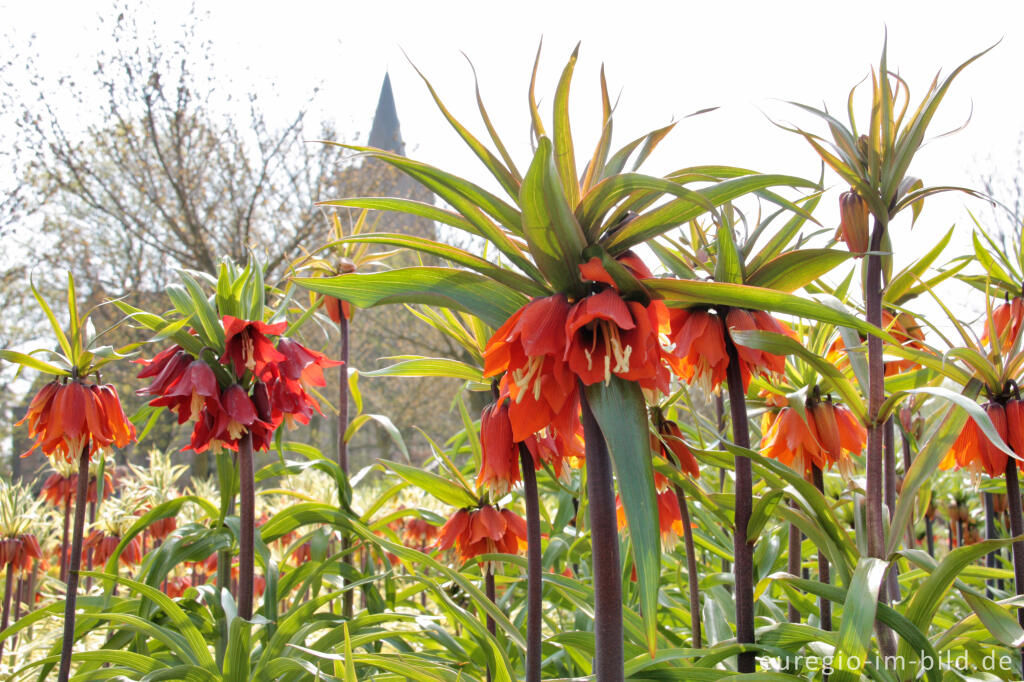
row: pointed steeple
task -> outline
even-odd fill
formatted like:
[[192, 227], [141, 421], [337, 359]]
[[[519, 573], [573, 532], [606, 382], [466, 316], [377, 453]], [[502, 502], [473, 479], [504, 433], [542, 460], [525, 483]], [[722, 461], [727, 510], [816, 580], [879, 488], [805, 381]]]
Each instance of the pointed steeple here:
[[384, 79], [368, 141], [369, 146], [387, 150], [404, 156], [404, 144], [402, 137], [389, 75], [386, 73]]

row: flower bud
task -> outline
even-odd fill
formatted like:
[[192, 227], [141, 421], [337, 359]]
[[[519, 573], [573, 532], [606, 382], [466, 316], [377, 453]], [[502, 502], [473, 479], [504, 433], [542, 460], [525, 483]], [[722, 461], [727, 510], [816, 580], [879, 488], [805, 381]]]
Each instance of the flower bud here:
[[852, 189], [840, 195], [840, 206], [841, 220], [837, 236], [845, 242], [851, 253], [861, 255], [869, 249], [869, 240], [868, 221], [869, 211], [866, 201]]

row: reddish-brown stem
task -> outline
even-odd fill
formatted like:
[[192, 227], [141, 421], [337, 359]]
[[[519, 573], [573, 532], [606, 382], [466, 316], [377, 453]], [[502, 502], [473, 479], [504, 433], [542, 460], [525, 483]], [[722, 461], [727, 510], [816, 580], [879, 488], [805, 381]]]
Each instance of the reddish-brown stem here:
[[58, 682], [67, 682], [70, 674], [71, 656], [75, 627], [75, 618], [85, 520], [90, 442], [86, 440], [80, 456], [75, 505], [73, 530], [67, 584], [62, 647], [58, 678]]
[[[883, 439], [884, 451], [884, 499], [888, 512], [887, 523], [891, 525], [896, 503], [897, 476], [896, 470], [895, 435], [895, 424], [894, 419], [891, 415], [885, 423]], [[898, 578], [898, 564], [894, 561], [891, 565], [887, 574], [888, 590], [889, 599], [901, 599]]]
[[[831, 610], [831, 602], [825, 598], [819, 598], [820, 626], [823, 631], [830, 631], [832, 627]], [[830, 567], [828, 559], [823, 550], [819, 547], [818, 552], [818, 560], [819, 582], [826, 585], [830, 583]], [[812, 481], [814, 485], [820, 493], [824, 494], [823, 471], [817, 466], [812, 464]]]
[[616, 518], [614, 484], [610, 457], [604, 435], [591, 410], [581, 384], [580, 392], [585, 444], [587, 491], [590, 515], [594, 585], [595, 615], [594, 621], [595, 639], [594, 673], [597, 682], [616, 682], [624, 679], [624, 664], [622, 614], [622, 591], [617, 522]]
[[[985, 517], [985, 534], [986, 540], [996, 539], [998, 535], [996, 527], [994, 509], [994, 497], [993, 493], [986, 492], [983, 494]], [[998, 552], [994, 550], [986, 555], [986, 566], [993, 569], [998, 567]], [[995, 599], [994, 590], [996, 583], [995, 579], [989, 579], [986, 582], [987, 592], [990, 599]]]
[[[801, 576], [802, 559], [802, 534], [798, 527], [794, 524], [790, 523], [788, 529], [788, 538], [787, 571], [792, 575], [799, 577]], [[791, 600], [787, 606], [787, 615], [790, 623], [799, 623], [801, 620], [801, 615], [795, 604]], [[790, 502], [790, 506], [795, 506], [795, 503]]]
[[[1022, 503], [1018, 477], [1018, 467], [1014, 458], [1008, 458], [1006, 466], [1006, 486], [1011, 535], [1016, 539], [1024, 533], [1024, 519], [1022, 519]], [[1017, 541], [1012, 544], [1012, 551], [1015, 580], [1015, 592], [1018, 596], [1024, 593], [1024, 542]], [[1018, 609], [1018, 621], [1024, 626], [1024, 609]], [[1022, 669], [1024, 669], [1024, 649], [1020, 649]]]
[[[495, 579], [492, 571], [490, 565], [486, 565], [484, 570], [485, 588], [485, 597], [492, 603], [496, 603], [496, 594]], [[491, 615], [487, 613], [486, 620], [486, 629], [493, 637], [496, 633], [496, 623]], [[492, 681], [492, 672], [488, 665], [486, 673], [486, 678], [488, 682]]]
[[525, 501], [527, 528], [527, 613], [526, 682], [541, 682], [542, 611], [542, 579], [543, 575], [539, 501], [536, 474], [531, 454], [524, 444], [520, 442], [519, 450]]
[[698, 649], [702, 647], [702, 633], [699, 588], [699, 582], [692, 528], [685, 492], [681, 486], [675, 485], [675, 492], [680, 510], [680, 519], [683, 526], [683, 534], [687, 565], [687, 574], [692, 634], [692, 646]]
[[[10, 621], [9, 619], [14, 580], [14, 561], [9, 561], [7, 567], [3, 600], [2, 617], [0, 620], [0, 631], [6, 630]], [[0, 638], [0, 658], [2, 658], [5, 640]]]
[[[347, 480], [349, 468], [346, 434], [349, 424], [349, 398], [348, 367], [350, 351], [349, 326], [349, 321], [344, 315], [343, 307], [339, 302], [339, 360], [343, 363], [340, 367], [337, 427], [338, 428], [337, 451], [338, 463]], [[342, 614], [347, 619], [351, 619], [353, 615], [353, 604], [354, 596], [352, 590], [346, 590], [342, 597]], [[343, 553], [342, 562], [353, 566], [351, 553], [344, 552], [350, 547], [351, 541], [347, 532], [342, 531], [340, 547]]]
[[[873, 557], [885, 559], [883, 505], [883, 446], [884, 424], [879, 422], [880, 410], [885, 397], [884, 380], [883, 345], [881, 337], [871, 334], [867, 338], [868, 354], [868, 434], [866, 456], [866, 526], [868, 555]], [[865, 302], [867, 323], [882, 328], [882, 265], [880, 252], [885, 229], [884, 225], [876, 217], [872, 231], [870, 247], [871, 254], [867, 256], [865, 294]], [[880, 651], [883, 656], [893, 656], [896, 652], [892, 631], [879, 621], [875, 621]], [[886, 581], [882, 581], [878, 595], [880, 603], [889, 603]]]
[[63, 531], [62, 536], [59, 577], [61, 581], [66, 583], [67, 579], [68, 563], [68, 548], [70, 525], [70, 517], [71, 511], [70, 502], [70, 498], [65, 497], [64, 504], [64, 508]]
[[[752, 466], [749, 458], [738, 454], [735, 458], [734, 567], [735, 589], [734, 593], [737, 642], [741, 644], [751, 644], [755, 642], [753, 587], [753, 555], [754, 543], [747, 540], [749, 522], [752, 514]], [[729, 362], [727, 370], [727, 377], [734, 443], [741, 448], [749, 448], [749, 430], [744, 389], [737, 348], [727, 333], [725, 339]], [[756, 671], [755, 651], [746, 651], [738, 655], [738, 672], [751, 673]]]
[[253, 446], [251, 432], [247, 432], [238, 443], [238, 456], [240, 483], [239, 505], [240, 523], [239, 553], [238, 602], [238, 616], [245, 620], [251, 620], [253, 612], [254, 568], [254, 539], [255, 517]]

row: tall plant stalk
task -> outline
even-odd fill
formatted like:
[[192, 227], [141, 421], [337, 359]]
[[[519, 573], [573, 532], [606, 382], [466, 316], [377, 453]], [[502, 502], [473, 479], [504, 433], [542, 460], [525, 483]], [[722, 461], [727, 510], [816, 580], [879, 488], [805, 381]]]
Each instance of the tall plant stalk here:
[[[896, 503], [897, 476], [896, 472], [895, 429], [894, 419], [891, 415], [885, 423], [883, 439], [884, 451], [884, 499], [888, 514], [887, 522], [891, 525]], [[898, 564], [894, 561], [887, 572], [888, 593], [889, 599], [901, 599], [898, 578]]]
[[[338, 412], [337, 423], [338, 434], [337, 441], [337, 453], [338, 463], [347, 480], [349, 471], [348, 455], [346, 434], [349, 426], [349, 399], [348, 366], [350, 353], [349, 322], [344, 313], [344, 306], [339, 302], [339, 360], [343, 363], [340, 367]], [[351, 539], [347, 532], [342, 530], [340, 543], [342, 552], [342, 561], [349, 566], [353, 566], [351, 553], [345, 551], [351, 546]], [[353, 615], [353, 602], [354, 596], [352, 590], [346, 590], [342, 597], [342, 614], [347, 619], [351, 619]]]
[[[485, 591], [486, 598], [492, 603], [496, 603], [496, 588], [494, 575], [489, 562], [484, 569]], [[487, 630], [492, 636], [496, 636], [496, 624], [492, 616], [488, 613], [486, 617], [486, 626]], [[492, 678], [492, 672], [488, 664], [486, 672], [486, 676], [487, 682], [491, 682]]]
[[[832, 630], [831, 607], [831, 602], [824, 597], [819, 597], [820, 628], [826, 632]], [[830, 583], [830, 566], [827, 556], [823, 550], [819, 547], [818, 552], [818, 576], [819, 582], [826, 585]], [[812, 468], [811, 472], [813, 485], [820, 493], [824, 494], [823, 470], [816, 465], [812, 464]]]
[[624, 680], [624, 665], [622, 615], [622, 587], [613, 475], [610, 457], [604, 436], [590, 408], [585, 392], [581, 386], [580, 393], [585, 444], [587, 491], [590, 515], [594, 585], [594, 610], [595, 649], [594, 670], [596, 682], [611, 682]]
[[[749, 523], [752, 513], [752, 467], [750, 458], [738, 454], [735, 459], [734, 565], [735, 587], [734, 598], [737, 642], [741, 644], [754, 644], [753, 555], [754, 543], [747, 540]], [[740, 368], [738, 350], [727, 332], [724, 338], [729, 359], [727, 377], [734, 443], [741, 448], [749, 448], [749, 428], [746, 407], [746, 397]], [[755, 651], [745, 651], [738, 655], [738, 672], [751, 673], [756, 671]], [[720, 315], [724, 321], [725, 315], [723, 310]]]
[[[787, 571], [792, 575], [800, 577], [802, 564], [802, 541], [801, 532], [795, 524], [789, 523], [788, 531]], [[787, 606], [787, 615], [789, 623], [799, 623], [801, 620], [801, 613], [794, 603], [790, 601]], [[790, 506], [795, 507], [795, 503], [791, 501]]]
[[[9, 561], [7, 565], [3, 602], [2, 615], [2, 621], [0, 621], [0, 631], [6, 630], [9, 624], [10, 610], [12, 598], [14, 581], [14, 561]], [[0, 638], [0, 658], [2, 658], [5, 640]]]
[[683, 528], [684, 546], [687, 564], [687, 577], [691, 618], [692, 640], [692, 647], [697, 648], [702, 648], [702, 633], [699, 588], [699, 573], [698, 575], [692, 528], [687, 501], [683, 488], [677, 484], [674, 488], [680, 510], [680, 517]]
[[76, 493], [73, 529], [65, 602], [64, 624], [61, 656], [58, 675], [58, 682], [67, 682], [70, 674], [71, 656], [75, 628], [77, 596], [84, 530], [87, 492], [90, 443], [86, 440], [80, 456]]
[[[1013, 458], [1007, 458], [1006, 471], [1006, 486], [1011, 535], [1016, 538], [1024, 534], [1024, 518], [1022, 518], [1022, 502], [1019, 484], [1017, 460]], [[1014, 584], [1015, 592], [1018, 596], [1024, 593], [1024, 542], [1019, 541], [1012, 543], [1012, 552], [1015, 580]], [[1018, 609], [1018, 622], [1024, 627], [1024, 609]], [[1024, 648], [1021, 648], [1020, 654], [1022, 669], [1024, 669]]]
[[239, 442], [238, 458], [240, 487], [239, 502], [240, 526], [239, 551], [238, 607], [238, 617], [250, 621], [253, 613], [254, 564], [255, 497], [252, 434], [248, 431]]
[[[999, 535], [996, 528], [994, 508], [994, 494], [986, 491], [983, 495], [985, 516], [985, 536], [986, 540], [996, 539]], [[989, 568], [998, 568], [998, 551], [991, 551], [986, 556], [986, 566]], [[996, 585], [996, 580], [991, 578], [986, 581], [987, 593], [990, 599], [994, 598], [994, 589]]]
[[541, 682], [542, 611], [542, 555], [539, 504], [539, 499], [536, 475], [532, 457], [524, 443], [519, 443], [519, 450], [524, 492], [527, 529], [527, 591], [526, 682]]
[[[870, 334], [867, 339], [868, 353], [868, 432], [866, 456], [866, 527], [868, 552], [869, 556], [884, 559], [883, 485], [884, 481], [883, 460], [883, 447], [884, 425], [878, 419], [885, 396], [884, 381], [883, 347], [881, 338]], [[865, 303], [867, 323], [882, 328], [882, 267], [880, 251], [885, 230], [884, 224], [876, 217], [874, 221], [866, 267]], [[893, 656], [896, 652], [895, 641], [891, 630], [880, 621], [876, 621], [876, 629], [880, 650], [883, 656]], [[886, 581], [882, 582], [878, 596], [880, 603], [888, 603], [889, 599]]]
[[69, 538], [71, 514], [70, 498], [65, 497], [64, 504], [62, 541], [61, 542], [60, 564], [59, 577], [62, 582], [67, 582], [68, 562]]

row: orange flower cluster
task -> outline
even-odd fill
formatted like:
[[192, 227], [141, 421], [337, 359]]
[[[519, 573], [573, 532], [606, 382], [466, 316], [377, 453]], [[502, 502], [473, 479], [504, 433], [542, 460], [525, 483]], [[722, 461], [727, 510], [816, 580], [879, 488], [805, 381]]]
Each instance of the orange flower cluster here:
[[[77, 487], [77, 474], [72, 474], [67, 477], [57, 472], [53, 472], [45, 480], [39, 494], [39, 498], [48, 502], [56, 507], [70, 506], [74, 503]], [[98, 501], [96, 477], [91, 477], [87, 489], [86, 501], [90, 503]], [[104, 472], [105, 489], [108, 493], [113, 490], [113, 482], [109, 472]]]
[[42, 559], [42, 552], [36, 536], [30, 533], [26, 533], [0, 540], [0, 567], [5, 567], [12, 564], [15, 570], [24, 573], [31, 572], [35, 561]]
[[[972, 475], [976, 476], [983, 472], [994, 478], [1005, 473], [1009, 455], [995, 446], [981, 430], [973, 418], [969, 418], [950, 450], [940, 463], [940, 469], [947, 470], [954, 467], [971, 470]], [[1010, 400], [1004, 405], [994, 402], [986, 403], [983, 408], [1003, 441], [1016, 453], [1024, 452], [1024, 400]]]
[[[104, 565], [113, 554], [122, 538], [117, 535], [112, 535], [96, 529], [85, 540], [83, 547], [84, 552], [92, 550], [92, 558], [94, 565]], [[137, 566], [142, 560], [143, 554], [141, 541], [138, 536], [134, 536], [128, 543], [122, 551], [118, 561], [128, 567]]]
[[[668, 478], [658, 472], [654, 472], [654, 476], [660, 535], [667, 550], [671, 551], [684, 531], [679, 503], [674, 489], [670, 484]], [[616, 496], [616, 514], [619, 531], [626, 529], [628, 524], [624, 508], [620, 496]]]
[[417, 548], [422, 550], [437, 538], [439, 530], [438, 527], [421, 518], [411, 517], [405, 519], [402, 535], [403, 542], [408, 546]]
[[765, 414], [762, 427], [764, 435], [761, 451], [765, 456], [770, 457], [808, 476], [812, 473], [812, 465], [824, 470], [837, 463], [845, 476], [851, 463], [845, 453], [858, 453], [865, 447], [867, 436], [866, 429], [847, 408], [825, 401], [807, 406], [806, 418], [790, 407], [785, 407], [777, 415]]
[[484, 408], [481, 417], [481, 461], [477, 481], [477, 486], [486, 486], [491, 492], [495, 499], [502, 497], [519, 482], [521, 476], [518, 446], [513, 437], [512, 427], [509, 417], [509, 409], [507, 401], [501, 400], [499, 404], [491, 404]]
[[461, 509], [441, 528], [436, 548], [446, 550], [455, 547], [462, 562], [483, 554], [492, 553], [501, 553], [514, 554], [526, 545], [527, 530], [526, 523], [521, 517], [507, 509], [500, 510], [490, 505], [483, 505], [477, 509]]
[[97, 386], [77, 379], [62, 383], [56, 380], [45, 385], [33, 399], [25, 416], [17, 425], [28, 421], [30, 438], [34, 440], [33, 446], [21, 456], [27, 456], [38, 447], [48, 456], [58, 454], [70, 462], [77, 462], [87, 444], [89, 458], [101, 448], [113, 446], [124, 447], [135, 438], [135, 429], [125, 416], [115, 389], [110, 385]]
[[[668, 310], [661, 301], [652, 301], [647, 305], [623, 299], [613, 279], [596, 258], [579, 266], [583, 279], [593, 283], [595, 292], [572, 303], [561, 294], [534, 299], [515, 313], [493, 334], [484, 351], [484, 377], [501, 375], [500, 392], [511, 399], [509, 413], [515, 442], [520, 442], [547, 427], [551, 433], [574, 434], [579, 417], [578, 382], [588, 385], [609, 380], [612, 375], [637, 383], [644, 388], [667, 391], [669, 379], [667, 356], [659, 341], [659, 335], [668, 331]], [[631, 253], [620, 261], [635, 277], [651, 277], [650, 271]]]
[[[687, 382], [697, 381], [706, 385], [708, 390], [713, 390], [726, 380], [729, 361], [725, 339], [726, 327], [731, 331], [750, 331], [757, 330], [781, 334], [796, 338], [794, 332], [784, 323], [776, 319], [766, 312], [732, 308], [726, 313], [725, 321], [717, 314], [702, 308], [687, 309], [671, 309], [669, 339], [675, 345], [669, 362], [675, 373]], [[736, 344], [743, 385], [746, 390], [753, 375], [781, 374], [785, 367], [785, 357]]]

